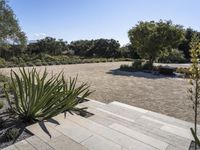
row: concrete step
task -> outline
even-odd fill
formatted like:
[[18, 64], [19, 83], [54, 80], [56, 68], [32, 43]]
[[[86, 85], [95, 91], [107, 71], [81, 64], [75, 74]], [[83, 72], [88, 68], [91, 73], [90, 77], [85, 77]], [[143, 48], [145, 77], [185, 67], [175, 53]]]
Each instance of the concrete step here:
[[142, 124], [141, 120], [138, 124], [138, 120], [135, 122], [134, 123], [127, 121], [124, 120], [115, 116], [113, 116], [104, 112], [102, 112], [96, 109], [89, 108], [88, 112], [89, 111], [95, 114], [95, 115], [88, 118], [90, 120], [108, 127], [114, 123], [116, 123], [122, 125], [131, 129], [135, 131], [137, 131], [141, 133], [162, 141], [170, 144], [181, 149], [184, 149], [185, 147], [189, 147], [190, 143], [190, 140], [184, 138], [170, 133], [166, 131], [160, 129], [161, 126], [157, 127], [155, 127], [155, 124], [151, 124], [147, 121]]
[[[134, 110], [145, 114], [146, 118], [149, 117], [160, 121], [158, 122], [157, 120], [157, 123], [159, 123], [163, 125], [167, 124], [171, 124], [177, 126], [187, 129], [189, 129], [194, 126], [193, 123], [192, 123], [185, 121], [172, 117], [165, 115], [150, 111], [140, 108], [128, 105], [120, 102], [115, 101], [108, 104], [109, 105], [115, 106], [119, 108], [120, 107], [125, 109]], [[200, 126], [198, 125], [199, 130], [200, 130]]]
[[85, 100], [89, 100], [88, 101], [78, 104], [77, 108], [78, 107], [81, 107], [79, 108], [84, 107], [88, 107], [97, 108], [101, 108], [105, 106], [106, 104], [95, 100], [89, 99], [88, 98]]
[[98, 135], [102, 137], [120, 145], [125, 148], [130, 149], [141, 150], [145, 149], [146, 150], [154, 150], [158, 149], [146, 143], [140, 141], [124, 134], [120, 132], [110, 128], [97, 123], [88, 119], [75, 115], [69, 115], [65, 118], [73, 122], [74, 122], [85, 128], [86, 128], [92, 132], [93, 132]]
[[69, 137], [87, 148], [93, 150], [103, 150], [108, 149], [112, 150], [117, 149], [115, 150], [120, 150], [123, 148], [118, 144], [113, 142], [102, 137], [101, 137], [94, 132], [91, 131], [86, 128], [81, 126], [78, 124], [71, 121], [67, 119], [68, 117], [67, 115], [65, 119], [64, 113], [55, 117], [52, 117], [61, 125], [55, 125], [55, 123], [49, 122], [47, 122], [48, 125], [53, 127], [57, 130], [63, 133], [64, 135]]
[[135, 130], [133, 130], [127, 127], [123, 126], [119, 124], [113, 123], [115, 124], [110, 125], [109, 127], [113, 129], [129, 136], [140, 141], [152, 146], [153, 147], [154, 147], [160, 150], [165, 150], [168, 146], [169, 145], [165, 142], [161, 141], [158, 139], [156, 139], [152, 137], [139, 132]]

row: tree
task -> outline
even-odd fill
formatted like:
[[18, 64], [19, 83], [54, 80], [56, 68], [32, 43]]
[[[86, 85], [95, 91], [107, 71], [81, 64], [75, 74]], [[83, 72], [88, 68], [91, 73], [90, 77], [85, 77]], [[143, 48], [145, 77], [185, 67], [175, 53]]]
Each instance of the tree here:
[[184, 34], [182, 26], [178, 25], [173, 25], [171, 21], [162, 21], [157, 22], [152, 21], [148, 22], [139, 22], [136, 26], [129, 30], [128, 34], [131, 44], [135, 47], [137, 52], [140, 56], [141, 58], [148, 59], [152, 65], [158, 56], [159, 56], [160, 52], [167, 49], [176, 48], [184, 37]]
[[98, 39], [94, 40], [84, 40], [72, 41], [69, 46], [69, 48], [75, 52], [75, 55], [90, 57], [114, 57], [118, 56], [118, 50], [120, 46], [119, 42], [113, 39]]
[[119, 54], [119, 58], [120, 57], [128, 58], [139, 59], [139, 57], [134, 47], [129, 43], [130, 44], [127, 44], [123, 46], [118, 49]]
[[190, 57], [190, 43], [192, 39], [192, 37], [196, 34], [197, 37], [200, 38], [200, 32], [198, 32], [194, 30], [191, 28], [187, 28], [185, 31], [185, 39], [179, 44], [178, 49], [182, 51], [183, 51], [184, 54], [186, 59], [189, 59]]
[[62, 53], [63, 51], [68, 50], [67, 43], [68, 42], [61, 40], [63, 39], [56, 40], [55, 38], [49, 37], [45, 37], [44, 39], [38, 40], [34, 43], [30, 43], [28, 46], [28, 52], [32, 54], [34, 53], [37, 54], [41, 53], [45, 53], [53, 55], [58, 55]]
[[22, 32], [20, 28], [17, 20], [11, 8], [6, 2], [5, 0], [0, 0], [0, 55], [1, 57], [1, 53], [6, 53], [12, 45], [20, 45], [21, 47], [22, 50], [26, 44], [26, 37], [24, 32]]
[[191, 47], [190, 51], [191, 55], [191, 59], [192, 65], [190, 67], [190, 74], [191, 72], [190, 80], [191, 88], [189, 89], [190, 97], [191, 100], [193, 105], [194, 113], [194, 130], [192, 127], [191, 130], [195, 140], [195, 150], [197, 149], [197, 144], [200, 144], [200, 143], [197, 137], [197, 116], [199, 111], [198, 108], [200, 104], [200, 70], [199, 65], [200, 47], [200, 41], [197, 36], [198, 35], [194, 35], [193, 37], [190, 45]]

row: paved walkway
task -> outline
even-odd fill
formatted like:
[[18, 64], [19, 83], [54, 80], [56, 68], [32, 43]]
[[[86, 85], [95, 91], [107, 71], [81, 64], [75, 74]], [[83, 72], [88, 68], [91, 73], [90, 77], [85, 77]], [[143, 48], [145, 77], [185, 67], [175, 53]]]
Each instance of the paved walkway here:
[[82, 116], [67, 114], [65, 118], [63, 113], [47, 121], [46, 121], [29, 126], [26, 128], [35, 135], [9, 147], [3, 150], [31, 150], [35, 149], [42, 150], [188, 150], [190, 143], [193, 139], [189, 129], [193, 125], [190, 123], [143, 109], [114, 101], [108, 104], [103, 103], [92, 100], [79, 104], [79, 107], [88, 107], [88, 111], [94, 114], [88, 118], [80, 117]]

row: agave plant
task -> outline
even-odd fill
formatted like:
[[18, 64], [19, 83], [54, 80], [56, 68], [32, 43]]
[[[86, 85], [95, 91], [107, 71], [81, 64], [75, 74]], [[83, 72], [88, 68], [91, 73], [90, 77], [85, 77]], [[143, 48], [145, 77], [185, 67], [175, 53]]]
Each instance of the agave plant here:
[[[11, 89], [11, 93], [15, 96], [12, 100], [5, 85], [4, 89], [7, 101], [10, 106], [12, 113], [17, 114], [18, 116], [26, 121], [38, 121], [46, 119], [54, 116], [64, 111], [71, 111], [76, 109], [75, 106], [86, 97], [90, 95], [91, 92], [87, 83], [83, 83], [79, 86], [77, 86], [77, 78], [70, 78], [67, 82], [64, 78], [64, 75], [61, 71], [57, 76], [53, 76], [49, 78], [47, 76], [47, 72], [46, 70], [41, 74], [34, 69], [26, 71], [23, 67], [23, 69], [19, 69], [20, 73], [18, 75], [15, 71], [11, 71], [11, 80], [9, 84], [9, 88]], [[78, 98], [76, 97], [81, 96]]]

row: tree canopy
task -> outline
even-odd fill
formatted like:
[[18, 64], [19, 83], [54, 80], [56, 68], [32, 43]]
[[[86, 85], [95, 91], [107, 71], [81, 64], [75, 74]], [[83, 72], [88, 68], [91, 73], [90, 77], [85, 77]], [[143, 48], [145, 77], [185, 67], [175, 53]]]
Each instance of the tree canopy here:
[[4, 51], [8, 51], [11, 45], [21, 45], [22, 47], [26, 45], [26, 37], [24, 32], [22, 32], [15, 15], [12, 10], [10, 6], [7, 4], [5, 0], [0, 0], [0, 54], [5, 53], [7, 53]]
[[62, 39], [57, 40], [54, 38], [50, 37], [46, 37], [46, 38], [40, 40], [36, 40], [38, 41], [34, 43], [30, 43], [28, 46], [28, 52], [32, 54], [34, 53], [36, 54], [41, 53], [45, 53], [53, 55], [60, 55], [63, 51], [68, 50], [67, 46], [67, 42], [62, 40]]
[[170, 21], [162, 21], [162, 20], [158, 22], [151, 21], [149, 22], [142, 22], [144, 21], [139, 22], [136, 26], [129, 30], [128, 34], [131, 44], [135, 47], [137, 52], [140, 56], [142, 58], [148, 59], [152, 64], [158, 56], [159, 56], [160, 52], [164, 50], [173, 48], [177, 48], [179, 44], [184, 38], [184, 31], [181, 25], [175, 25]]
[[113, 39], [98, 39], [94, 40], [84, 40], [72, 41], [69, 46], [70, 49], [74, 51], [76, 55], [90, 57], [116, 57], [118, 54], [118, 50], [120, 46], [119, 42]]

